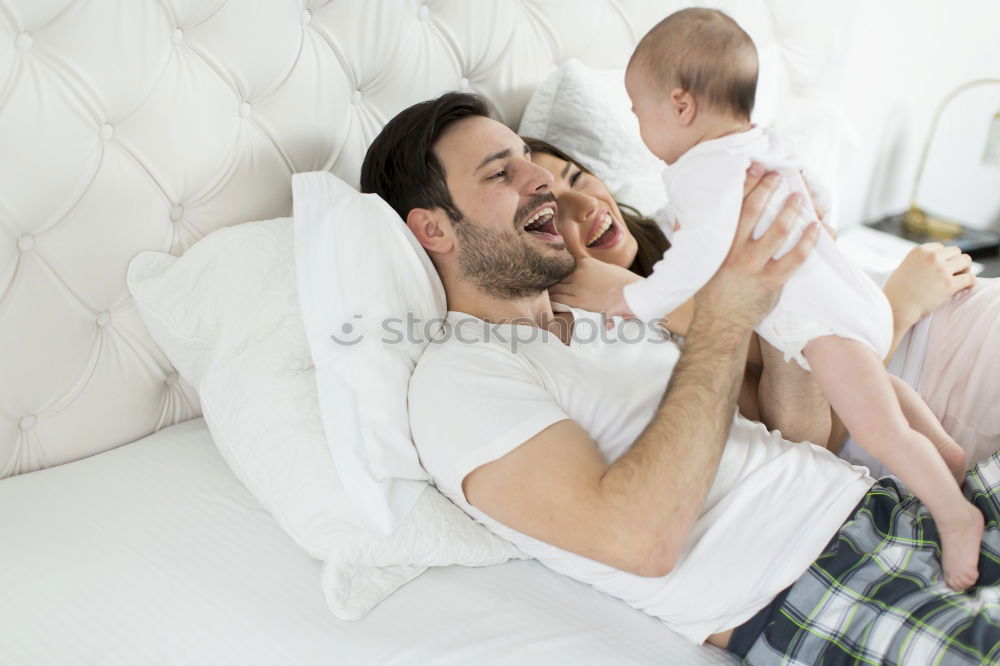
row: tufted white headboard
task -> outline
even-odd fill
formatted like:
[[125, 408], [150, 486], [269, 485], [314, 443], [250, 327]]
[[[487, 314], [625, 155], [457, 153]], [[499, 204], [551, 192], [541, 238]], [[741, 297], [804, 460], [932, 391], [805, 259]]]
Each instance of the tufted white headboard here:
[[[403, 107], [451, 89], [471, 90], [490, 97], [504, 122], [515, 127], [533, 90], [560, 62], [574, 56], [593, 66], [623, 67], [635, 43], [658, 19], [691, 2], [638, 0], [73, 0], [0, 0], [0, 478], [93, 455], [199, 413], [197, 401], [147, 334], [125, 288], [125, 266], [138, 251], [152, 249], [179, 254], [210, 231], [226, 225], [290, 215], [290, 174], [324, 169], [356, 184], [365, 150], [383, 124]], [[796, 2], [790, 0], [714, 2], [743, 22], [762, 48], [774, 47]], [[802, 65], [801, 36], [788, 33], [784, 57]], [[789, 79], [810, 85], [800, 68], [789, 67]]]

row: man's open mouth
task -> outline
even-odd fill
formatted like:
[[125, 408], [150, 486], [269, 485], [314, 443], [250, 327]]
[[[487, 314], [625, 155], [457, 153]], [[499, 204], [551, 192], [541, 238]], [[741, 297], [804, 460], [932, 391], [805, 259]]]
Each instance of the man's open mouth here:
[[589, 249], [601, 249], [613, 246], [623, 235], [617, 222], [613, 220], [610, 212], [605, 211], [601, 218], [595, 222], [591, 229], [589, 236], [586, 240], [585, 246]]
[[528, 219], [523, 226], [524, 231], [537, 236], [541, 237], [546, 240], [561, 240], [561, 236], [558, 232], [554, 222], [555, 216], [555, 212], [553, 208], [548, 206], [539, 209], [533, 214]]

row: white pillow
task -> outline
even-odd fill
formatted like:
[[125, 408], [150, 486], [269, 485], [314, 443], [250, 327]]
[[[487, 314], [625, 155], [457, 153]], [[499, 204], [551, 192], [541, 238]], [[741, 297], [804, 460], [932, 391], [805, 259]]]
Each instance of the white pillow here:
[[199, 391], [206, 421], [218, 448], [235, 473], [298, 544], [315, 557], [324, 561], [323, 588], [330, 610], [343, 620], [363, 617], [374, 605], [430, 566], [454, 564], [484, 566], [523, 556], [514, 546], [494, 536], [429, 486], [421, 493], [407, 521], [387, 537], [374, 537], [364, 528], [346, 498], [333, 463], [320, 416], [313, 365], [298, 306], [294, 261], [292, 220], [286, 218], [226, 227], [205, 237], [179, 258], [160, 252], [143, 252], [131, 260], [126, 281], [149, 331], [184, 378]]
[[[363, 524], [375, 534], [388, 534], [402, 522], [429, 481], [411, 439], [407, 409], [407, 386], [417, 361], [427, 343], [424, 327], [431, 336], [439, 330], [447, 309], [444, 289], [430, 259], [394, 210], [375, 194], [364, 195], [327, 171], [293, 175], [295, 254], [300, 306], [315, 367], [322, 419], [329, 437], [332, 457], [346, 492]], [[407, 335], [391, 335], [407, 322], [416, 322]]]
[[665, 165], [646, 148], [640, 136], [638, 120], [631, 111], [631, 102], [624, 87], [624, 69], [597, 69], [589, 67], [576, 59], [571, 59], [544, 81], [533, 95], [524, 112], [517, 132], [521, 135], [547, 141], [577, 160], [602, 180], [616, 199], [635, 208], [646, 215], [651, 215], [665, 205], [666, 199], [660, 175]]

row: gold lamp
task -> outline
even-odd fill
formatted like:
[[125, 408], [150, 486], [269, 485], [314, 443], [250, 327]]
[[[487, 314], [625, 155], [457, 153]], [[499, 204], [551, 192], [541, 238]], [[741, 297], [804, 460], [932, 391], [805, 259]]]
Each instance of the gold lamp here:
[[[970, 81], [956, 88], [944, 99], [935, 112], [927, 138], [924, 144], [910, 199], [910, 206], [903, 218], [902, 227], [910, 233], [943, 240], [951, 240], [963, 235], [968, 231], [961, 225], [955, 222], [939, 218], [931, 215], [917, 205], [917, 196], [931, 146], [941, 117], [944, 111], [953, 100], [968, 90], [985, 85], [1000, 85], [1000, 79], [991, 79], [986, 78]], [[992, 118], [982, 159], [983, 164], [1000, 166], [1000, 108]], [[988, 232], [977, 232], [978, 236]]]

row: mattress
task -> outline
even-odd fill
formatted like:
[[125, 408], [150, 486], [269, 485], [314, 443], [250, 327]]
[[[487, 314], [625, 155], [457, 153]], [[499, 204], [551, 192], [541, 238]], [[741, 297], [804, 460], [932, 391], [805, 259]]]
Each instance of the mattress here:
[[328, 612], [320, 588], [320, 564], [298, 548], [233, 475], [218, 454], [202, 419], [175, 425], [139, 441], [81, 461], [0, 481], [0, 665], [80, 664], [206, 664], [217, 665], [446, 664], [727, 664], [736, 661], [717, 648], [694, 646], [656, 620], [582, 584], [545, 569], [534, 560], [478, 569], [454, 567], [432, 569], [396, 593], [360, 622], [342, 622]]

